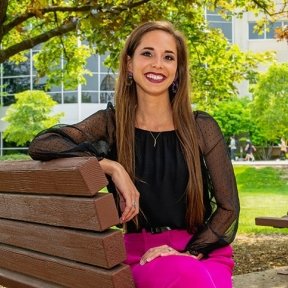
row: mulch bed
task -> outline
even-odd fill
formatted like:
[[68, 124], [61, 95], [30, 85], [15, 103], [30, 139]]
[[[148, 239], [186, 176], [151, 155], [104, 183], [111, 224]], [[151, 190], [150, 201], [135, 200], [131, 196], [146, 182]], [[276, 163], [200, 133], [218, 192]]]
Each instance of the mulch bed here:
[[249, 235], [245, 236], [241, 235], [238, 235], [232, 245], [234, 250], [234, 259], [236, 263], [234, 271], [234, 275], [244, 274], [254, 272], [262, 271], [275, 268], [277, 267], [288, 266], [288, 235], [278, 235]]

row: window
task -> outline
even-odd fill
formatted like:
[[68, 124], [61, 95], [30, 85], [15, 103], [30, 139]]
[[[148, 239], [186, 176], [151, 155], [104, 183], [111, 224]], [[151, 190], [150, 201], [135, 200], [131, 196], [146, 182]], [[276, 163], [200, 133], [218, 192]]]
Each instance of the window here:
[[208, 22], [208, 26], [211, 28], [220, 29], [223, 33], [226, 38], [232, 43], [233, 39], [232, 24], [232, 19], [230, 16], [228, 19], [224, 19], [220, 14], [219, 16], [217, 9], [215, 11], [211, 11], [207, 10], [206, 13], [206, 18]]
[[269, 24], [265, 24], [262, 30], [258, 31], [257, 30], [257, 23], [254, 21], [248, 23], [249, 27], [249, 38], [250, 40], [265, 39], [275, 39], [275, 29], [278, 27], [282, 27], [284, 26], [286, 22], [281, 21], [277, 21]]

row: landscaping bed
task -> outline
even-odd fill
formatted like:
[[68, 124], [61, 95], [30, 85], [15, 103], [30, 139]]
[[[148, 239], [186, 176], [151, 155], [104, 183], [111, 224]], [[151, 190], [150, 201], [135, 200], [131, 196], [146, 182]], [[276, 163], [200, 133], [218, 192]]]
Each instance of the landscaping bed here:
[[262, 271], [288, 265], [288, 257], [287, 259], [288, 251], [288, 235], [263, 235], [259, 234], [251, 235], [245, 235], [239, 234], [236, 238], [232, 245], [234, 249], [234, 257], [236, 264], [234, 271], [234, 275], [244, 274], [254, 272]]

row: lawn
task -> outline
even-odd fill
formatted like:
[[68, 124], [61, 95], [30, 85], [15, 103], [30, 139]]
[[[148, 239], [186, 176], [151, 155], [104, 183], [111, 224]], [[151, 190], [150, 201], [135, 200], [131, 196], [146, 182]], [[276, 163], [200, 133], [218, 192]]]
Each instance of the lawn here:
[[234, 169], [238, 186], [241, 209], [238, 233], [246, 233], [267, 234], [276, 233], [288, 235], [288, 229], [277, 229], [272, 227], [258, 226], [255, 225], [255, 217], [260, 216], [270, 216], [281, 217], [287, 214], [288, 210], [288, 167], [284, 168], [263, 167], [262, 168], [249, 166], [235, 166]]

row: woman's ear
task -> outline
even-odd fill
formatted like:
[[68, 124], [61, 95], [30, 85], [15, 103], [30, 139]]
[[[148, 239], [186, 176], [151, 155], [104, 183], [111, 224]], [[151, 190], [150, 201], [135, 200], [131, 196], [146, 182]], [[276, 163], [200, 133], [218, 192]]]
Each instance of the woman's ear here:
[[132, 58], [129, 56], [127, 56], [127, 68], [128, 72], [133, 73], [132, 64]]

